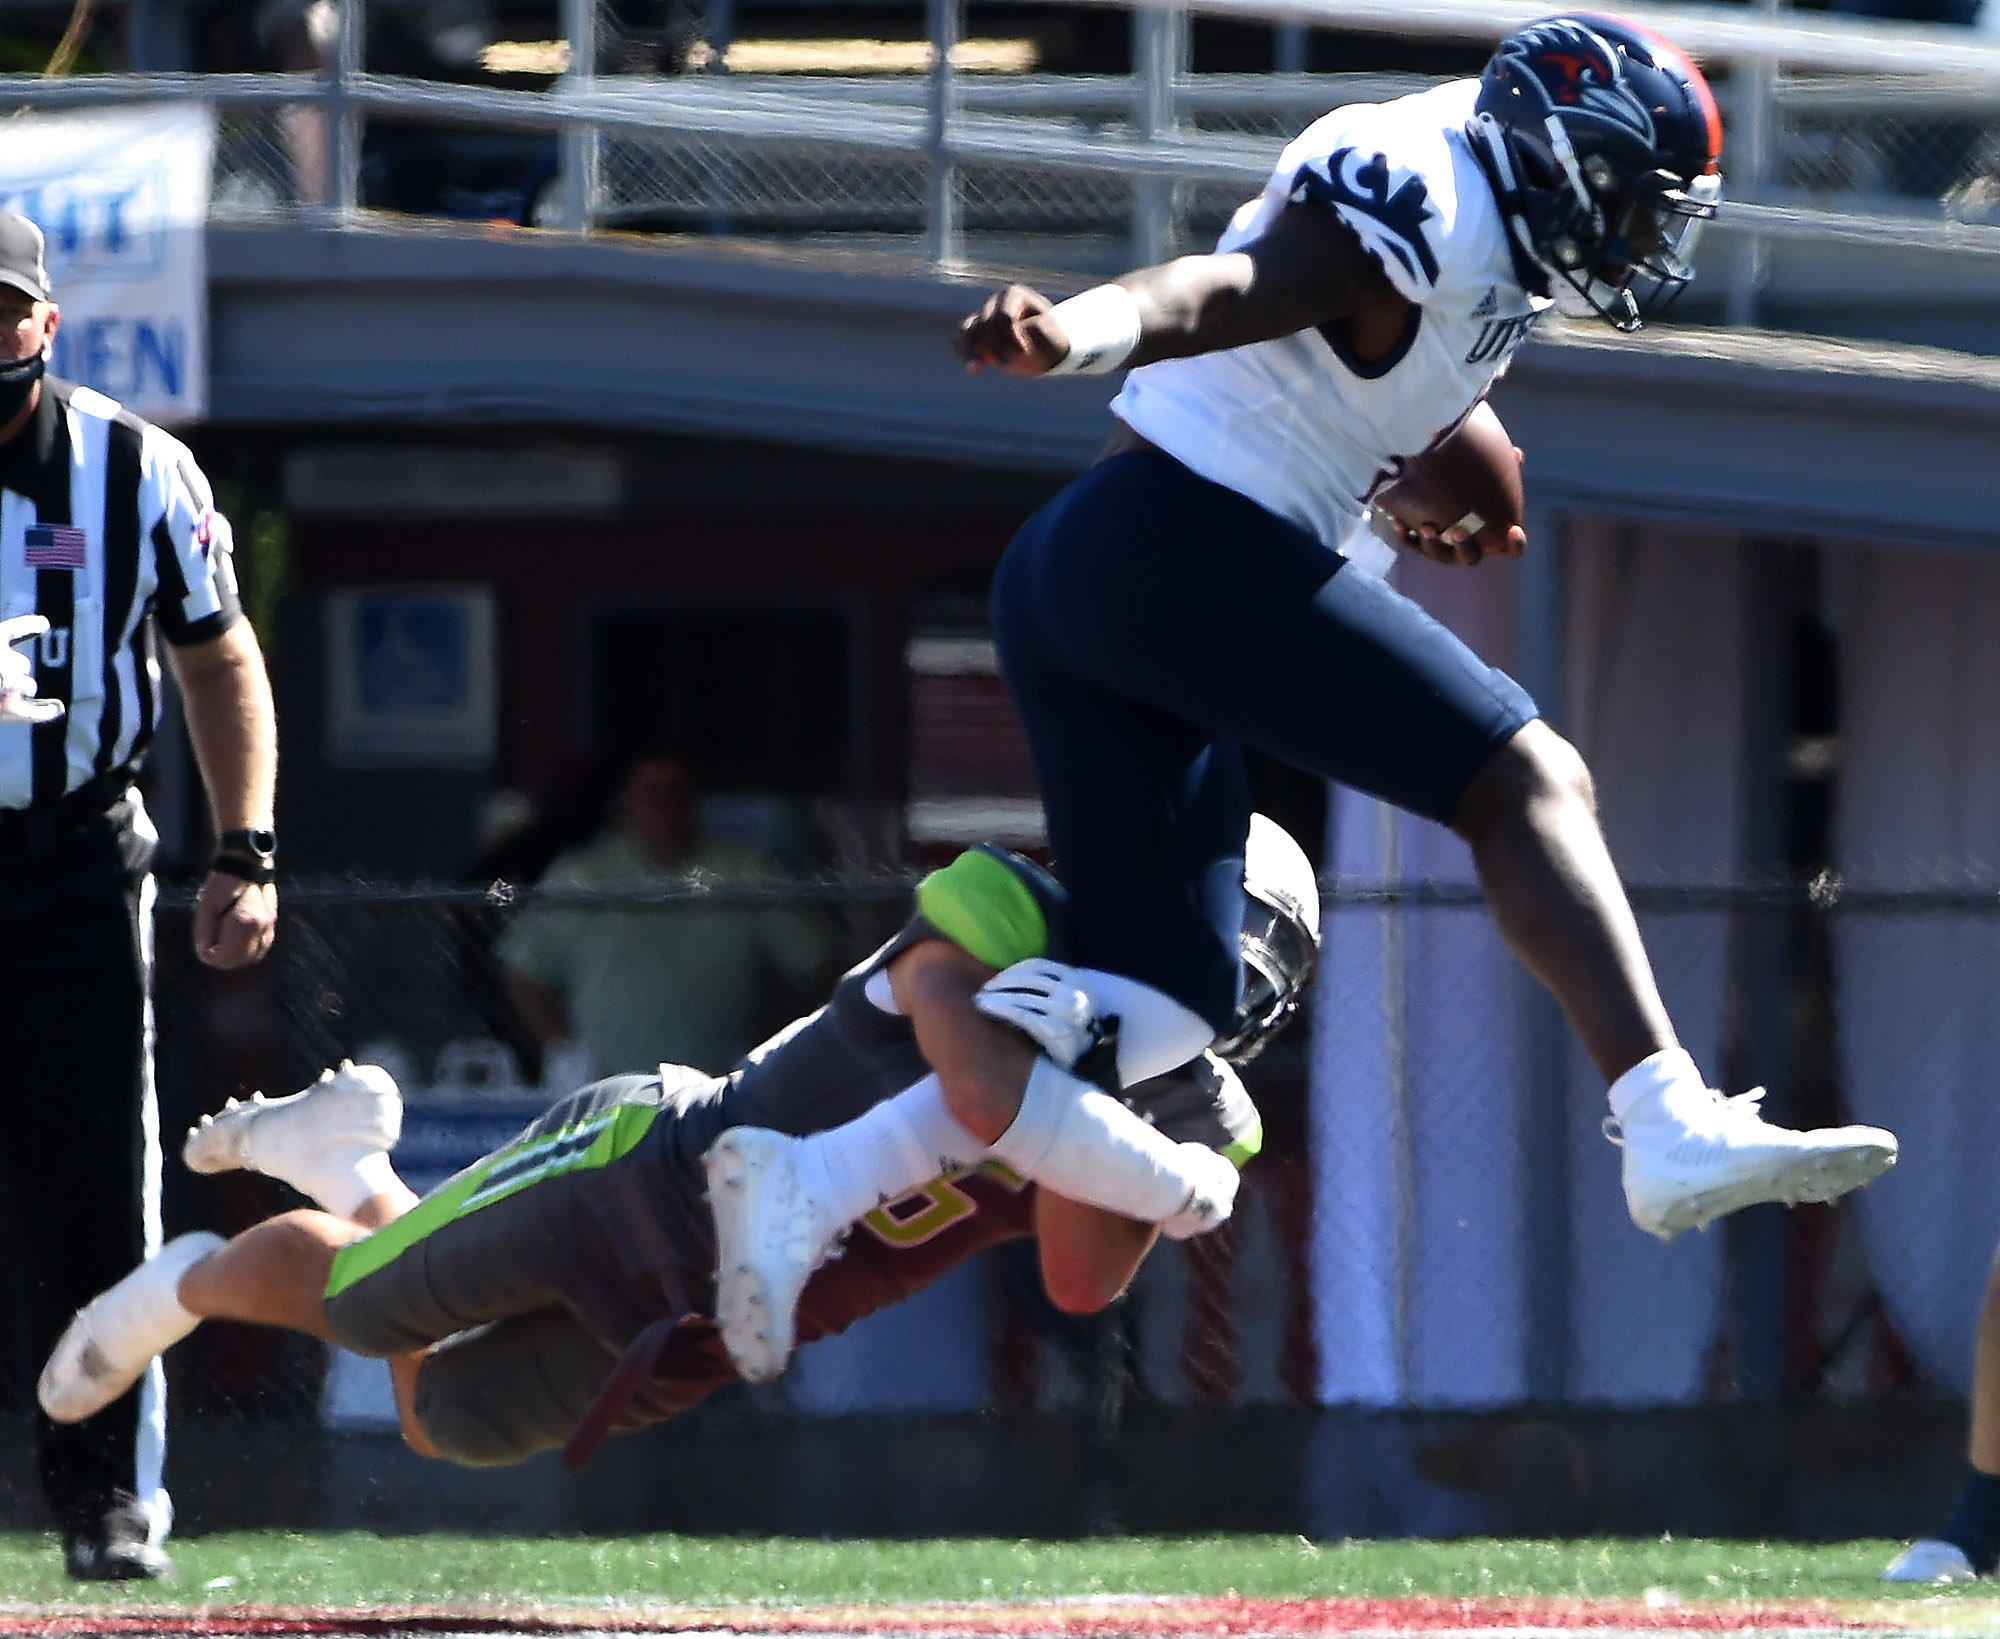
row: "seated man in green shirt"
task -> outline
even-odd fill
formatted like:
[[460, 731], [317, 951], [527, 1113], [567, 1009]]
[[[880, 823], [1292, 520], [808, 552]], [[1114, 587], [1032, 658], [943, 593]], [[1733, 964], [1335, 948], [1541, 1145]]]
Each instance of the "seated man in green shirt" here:
[[[589, 1050], [596, 1074], [650, 1073], [661, 1063], [685, 1064], [719, 1074], [820, 988], [835, 955], [832, 927], [812, 911], [792, 906], [661, 905], [626, 908], [532, 903], [502, 938], [498, 947], [514, 1005], [538, 1043], [575, 1038]], [[666, 887], [694, 875], [727, 880], [769, 868], [751, 849], [698, 835], [696, 785], [688, 767], [677, 757], [644, 753], [634, 759], [619, 788], [611, 822], [596, 837], [556, 858], [541, 884], [548, 889], [610, 891]]]

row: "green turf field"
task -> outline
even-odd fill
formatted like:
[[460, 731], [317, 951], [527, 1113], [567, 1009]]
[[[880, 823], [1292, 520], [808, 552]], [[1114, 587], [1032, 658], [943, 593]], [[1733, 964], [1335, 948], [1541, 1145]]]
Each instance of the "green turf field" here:
[[[1071, 1543], [964, 1540], [913, 1542], [681, 1537], [569, 1538], [272, 1534], [223, 1534], [172, 1543], [179, 1574], [173, 1585], [78, 1586], [64, 1578], [54, 1537], [0, 1535], [0, 1588], [7, 1603], [69, 1602], [284, 1605], [598, 1603], [722, 1605], [754, 1602], [793, 1605], [1072, 1598], [1106, 1594], [1390, 1597], [1403, 1595], [1640, 1597], [1659, 1589], [1685, 1600], [1871, 1600], [1899, 1595], [1876, 1579], [1899, 1544], [1872, 1542], [1808, 1546], [1699, 1540], [1383, 1542], [1308, 1543], [1298, 1538], [1108, 1539]], [[1950, 1601], [1968, 1590], [1925, 1588], [1900, 1592]], [[1970, 1598], [1991, 1599], [1991, 1585], [1974, 1585]]]

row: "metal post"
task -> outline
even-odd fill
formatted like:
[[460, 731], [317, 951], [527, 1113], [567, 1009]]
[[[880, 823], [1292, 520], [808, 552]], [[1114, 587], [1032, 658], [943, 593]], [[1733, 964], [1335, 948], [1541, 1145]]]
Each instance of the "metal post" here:
[[[1412, 918], [1423, 913], [1408, 903], [1384, 903], [1377, 911], [1381, 931], [1379, 1003], [1385, 1031], [1389, 1105], [1389, 1132], [1385, 1135], [1393, 1170], [1391, 1231], [1393, 1252], [1392, 1326], [1398, 1394], [1409, 1395], [1415, 1380], [1415, 1314], [1418, 1182], [1411, 1089], [1412, 1045], [1410, 1040], [1409, 951]], [[1375, 804], [1381, 887], [1401, 887], [1405, 880], [1400, 813], [1386, 802]]]
[[[578, 233], [589, 233], [598, 192], [598, 133], [595, 127], [574, 121], [564, 128], [561, 139], [562, 225]], [[563, 84], [569, 89], [587, 91], [594, 80], [597, 51], [596, 22], [597, 0], [562, 0], [562, 18], [570, 57]]]
[[[1151, 141], [1170, 135], [1176, 127], [1174, 84], [1186, 61], [1187, 11], [1147, 6], [1135, 11], [1132, 25], [1135, 94], [1134, 125], [1140, 138]], [[1165, 179], [1147, 178], [1133, 185], [1132, 258], [1135, 265], [1149, 265], [1163, 260], [1172, 246], [1175, 184]]]
[[331, 69], [323, 93], [327, 122], [325, 210], [337, 223], [351, 220], [358, 207], [361, 136], [361, 116], [348, 100], [347, 81], [362, 71], [366, 22], [365, 0], [339, 0], [339, 29]]
[[129, 0], [127, 29], [127, 69], [134, 73], [185, 70], [194, 67], [188, 19], [180, 0]]
[[1278, 73], [1294, 74], [1307, 72], [1309, 56], [1309, 31], [1303, 23], [1285, 22], [1277, 24], [1274, 30], [1274, 68]]
[[[1560, 1403], [1567, 1396], [1572, 1324], [1572, 1263], [1568, 1115], [1570, 1030], [1550, 992], [1523, 972], [1519, 979], [1522, 1067], [1521, 1133], [1524, 1255], [1523, 1375], [1528, 1398], [1542, 1404]], [[1551, 726], [1560, 728], [1565, 716], [1565, 566], [1568, 519], [1563, 515], [1534, 509], [1526, 520], [1530, 542], [1517, 579], [1517, 673]]]
[[[1774, 169], [1776, 64], [1770, 57], [1749, 57], [1736, 61], [1732, 78], [1732, 130], [1724, 170], [1727, 183], [1736, 196], [1753, 201], [1762, 195]], [[1767, 273], [1768, 246], [1759, 236], [1751, 235], [1738, 247], [1731, 275], [1726, 317], [1731, 326], [1748, 326], [1757, 323], [1760, 290]], [[1784, 0], [1756, 0], [1756, 10], [1773, 16], [1783, 9]]]
[[958, 263], [962, 257], [957, 169], [948, 147], [959, 100], [954, 57], [963, 26], [963, 0], [927, 0], [927, 19], [931, 51], [926, 142], [929, 163], [925, 253], [932, 264], [941, 268]]
[[[1789, 738], [1790, 601], [1785, 542], [1751, 539], [1742, 544], [1743, 609], [1740, 648], [1744, 666], [1741, 706], [1742, 859], [1745, 869], [1760, 879], [1781, 875], [1787, 864], [1785, 753]], [[1789, 917], [1776, 909], [1752, 909], [1737, 913], [1731, 926], [1730, 1019], [1725, 1046], [1727, 1092], [1758, 1084], [1769, 1089], [1762, 1113], [1775, 1123], [1795, 1125], [1790, 1030], [1795, 984]], [[1727, 1324], [1733, 1349], [1738, 1397], [1750, 1403], [1774, 1404], [1784, 1397], [1791, 1218], [1782, 1208], [1765, 1204], [1731, 1216], [1725, 1227], [1725, 1255], [1729, 1271]]]
[[710, 52], [707, 72], [715, 74], [727, 74], [727, 55], [734, 36], [736, 0], [708, 0], [704, 13], [706, 24], [706, 39]]

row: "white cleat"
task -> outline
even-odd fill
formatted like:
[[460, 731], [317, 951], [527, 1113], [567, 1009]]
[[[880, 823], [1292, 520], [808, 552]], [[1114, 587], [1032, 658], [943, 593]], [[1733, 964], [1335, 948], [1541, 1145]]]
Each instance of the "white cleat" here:
[[1882, 1574], [1882, 1581], [1894, 1583], [1933, 1584], [1969, 1582], [1979, 1580], [1978, 1574], [1963, 1551], [1955, 1544], [1938, 1539], [1919, 1539], [1901, 1552]]
[[192, 1172], [209, 1174], [242, 1168], [276, 1178], [316, 1199], [324, 1198], [318, 1184], [328, 1163], [360, 1153], [391, 1150], [400, 1136], [402, 1106], [395, 1080], [381, 1067], [344, 1061], [301, 1092], [272, 1100], [257, 1092], [247, 1101], [232, 1099], [216, 1114], [204, 1115], [183, 1141], [182, 1159]]
[[1755, 1203], [1831, 1202], [1878, 1177], [1897, 1162], [1898, 1140], [1886, 1130], [1864, 1126], [1798, 1131], [1765, 1123], [1759, 1112], [1762, 1088], [1732, 1097], [1717, 1094], [1696, 1125], [1653, 1113], [1627, 1121], [1606, 1120], [1605, 1134], [1623, 1148], [1623, 1185], [1632, 1221], [1664, 1242]]
[[57, 1423], [76, 1423], [103, 1409], [136, 1384], [156, 1356], [191, 1332], [200, 1321], [178, 1302], [178, 1283], [189, 1268], [225, 1244], [221, 1237], [205, 1231], [180, 1236], [77, 1312], [55, 1346], [38, 1379], [38, 1399], [43, 1410]]
[[832, 1249], [844, 1225], [802, 1187], [793, 1153], [796, 1139], [771, 1130], [740, 1126], [721, 1134], [703, 1158], [717, 1239], [717, 1323], [739, 1374], [752, 1383], [770, 1382], [782, 1373], [794, 1346], [796, 1307], [807, 1280]]

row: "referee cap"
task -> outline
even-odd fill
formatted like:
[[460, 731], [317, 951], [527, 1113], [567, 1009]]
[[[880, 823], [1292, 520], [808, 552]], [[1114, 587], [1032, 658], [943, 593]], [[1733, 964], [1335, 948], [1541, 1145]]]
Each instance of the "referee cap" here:
[[36, 301], [51, 300], [44, 256], [44, 237], [40, 229], [30, 220], [19, 214], [0, 212], [0, 283], [22, 291]]

